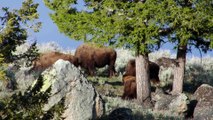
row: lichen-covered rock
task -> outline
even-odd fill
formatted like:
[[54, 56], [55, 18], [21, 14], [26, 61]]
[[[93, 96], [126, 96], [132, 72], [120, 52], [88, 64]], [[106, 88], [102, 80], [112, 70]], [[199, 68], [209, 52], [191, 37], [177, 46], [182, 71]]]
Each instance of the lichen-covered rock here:
[[46, 70], [42, 73], [45, 85], [42, 87], [42, 91], [43, 91], [47, 90], [51, 85], [51, 94], [47, 104], [46, 103], [43, 109], [42, 110], [47, 111], [65, 97], [65, 110], [63, 113], [62, 117], [66, 120], [84, 120], [95, 119], [99, 117], [103, 114], [104, 109], [103, 108], [103, 102], [100, 96], [96, 91], [92, 85], [88, 83], [87, 79], [84, 77], [76, 67], [68, 62], [69, 61], [58, 60], [52, 67]]
[[169, 107], [170, 111], [180, 114], [186, 112], [188, 109], [188, 107], [187, 107], [189, 103], [188, 97], [184, 94], [178, 94], [180, 95], [175, 96], [175, 100], [174, 98], [169, 105]]
[[168, 106], [169, 104], [172, 100], [173, 98], [174, 100], [174, 97], [170, 95], [160, 94], [156, 94], [153, 98], [154, 102], [155, 100], [156, 102], [154, 106], [154, 109], [159, 111], [160, 110], [169, 110]]
[[213, 87], [209, 85], [205, 84], [201, 85], [195, 92], [194, 95], [194, 99], [198, 101], [197, 102], [196, 106], [194, 110], [194, 119], [197, 120], [209, 120], [213, 119]]
[[184, 116], [184, 114], [187, 110], [188, 108], [187, 106], [189, 102], [188, 98], [185, 94], [181, 94], [173, 96], [174, 95], [162, 94], [163, 93], [154, 95], [153, 100], [156, 101], [154, 108], [155, 111], [164, 112], [166, 112], [168, 114], [180, 115]]

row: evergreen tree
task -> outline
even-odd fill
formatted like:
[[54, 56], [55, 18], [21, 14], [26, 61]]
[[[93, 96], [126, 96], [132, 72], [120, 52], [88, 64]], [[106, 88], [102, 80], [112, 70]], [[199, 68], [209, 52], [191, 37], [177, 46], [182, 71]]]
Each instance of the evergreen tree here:
[[156, 48], [156, 45], [159, 41], [158, 37], [159, 35], [159, 27], [157, 24], [158, 20], [155, 16], [160, 10], [156, 6], [157, 2], [153, 0], [141, 1], [135, 0], [85, 0], [85, 2], [83, 9], [79, 9], [75, 8], [78, 0], [44, 0], [45, 4], [54, 12], [50, 15], [52, 19], [56, 24], [61, 32], [73, 39], [78, 40], [82, 40], [85, 42], [92, 42], [97, 43], [103, 45], [107, 45], [115, 47], [125, 47], [136, 50], [136, 70], [137, 92], [137, 98], [139, 102], [145, 105], [151, 101], [151, 93], [149, 77], [149, 73], [148, 54]]
[[[0, 76], [4, 76], [4, 71], [3, 73], [4, 68], [2, 66], [6, 63], [14, 62], [15, 58], [12, 53], [13, 52], [15, 51], [16, 47], [26, 42], [28, 36], [27, 35], [27, 30], [29, 29], [33, 29], [36, 33], [41, 25], [40, 21], [35, 23], [35, 20], [38, 19], [39, 15], [37, 12], [38, 3], [33, 3], [33, 0], [27, 0], [23, 2], [21, 8], [19, 9], [9, 10], [9, 8], [8, 7], [4, 7], [2, 8], [3, 14], [1, 14], [0, 19], [0, 24], [1, 22], [0, 29], [0, 57], [1, 71]], [[2, 78], [0, 78], [0, 79], [4, 79]]]
[[175, 68], [174, 73], [173, 89], [172, 93], [174, 94], [178, 94], [183, 92], [184, 73], [185, 71], [186, 56], [187, 52], [192, 50], [193, 47], [200, 49], [204, 52], [206, 52], [212, 48], [213, 46], [213, 2], [210, 0], [163, 0], [159, 5], [163, 6], [164, 9], [163, 9], [161, 14], [160, 15], [164, 14], [165, 15], [159, 19], [162, 21], [158, 22], [167, 29], [167, 35], [169, 39], [169, 41], [176, 44], [175, 48], [177, 49], [177, 55], [176, 57], [178, 64]]

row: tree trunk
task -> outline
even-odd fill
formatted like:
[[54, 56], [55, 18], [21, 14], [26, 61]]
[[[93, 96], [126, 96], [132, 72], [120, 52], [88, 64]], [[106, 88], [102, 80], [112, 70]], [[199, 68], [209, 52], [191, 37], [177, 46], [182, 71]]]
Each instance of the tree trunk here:
[[137, 99], [139, 103], [140, 104], [144, 105], [146, 108], [147, 104], [148, 106], [151, 105], [151, 87], [149, 79], [149, 65], [148, 54], [146, 55], [138, 55], [136, 58], [136, 77], [137, 93]]
[[174, 78], [173, 85], [172, 94], [174, 95], [179, 94], [183, 92], [183, 86], [184, 76], [185, 70], [186, 54], [187, 46], [179, 46], [178, 48], [177, 59], [176, 57], [178, 64], [175, 68], [174, 71]]

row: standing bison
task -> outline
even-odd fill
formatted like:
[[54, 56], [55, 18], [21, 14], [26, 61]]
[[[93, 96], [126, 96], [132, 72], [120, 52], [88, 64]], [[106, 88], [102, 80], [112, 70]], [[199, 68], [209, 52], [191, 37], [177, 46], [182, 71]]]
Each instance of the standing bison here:
[[98, 68], [105, 67], [103, 66], [108, 65], [109, 69], [109, 75], [110, 77], [115, 75], [115, 63], [117, 55], [115, 50], [111, 48], [103, 47], [99, 47], [94, 45], [96, 44], [83, 44], [76, 49], [75, 56], [78, 60], [78, 62], [79, 66], [85, 69], [90, 73], [88, 74], [92, 76], [96, 73], [94, 73], [96, 67]]
[[77, 60], [73, 55], [60, 53], [58, 52], [48, 52], [50, 53], [45, 53], [40, 55], [37, 59], [33, 61], [33, 70], [38, 70], [42, 71], [54, 64], [57, 60], [61, 59], [66, 60], [75, 65], [76, 66], [78, 66]]
[[[123, 76], [124, 92], [122, 98], [123, 99], [132, 99], [137, 97], [136, 94], [136, 77], [135, 77], [136, 75], [135, 60], [133, 59], [129, 61], [127, 65], [125, 70], [125, 74]], [[158, 84], [160, 81], [158, 76], [160, 67], [155, 63], [150, 61], [149, 60], [149, 64], [150, 74], [149, 72], [150, 81], [154, 84]]]

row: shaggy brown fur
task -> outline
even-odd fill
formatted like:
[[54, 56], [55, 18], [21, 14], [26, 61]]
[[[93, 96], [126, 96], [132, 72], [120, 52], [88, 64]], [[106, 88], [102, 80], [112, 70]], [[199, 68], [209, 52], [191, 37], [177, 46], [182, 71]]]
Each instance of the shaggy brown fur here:
[[[149, 78], [150, 76], [150, 81], [154, 83], [155, 84], [159, 83], [160, 82], [158, 74], [159, 74], [160, 67], [155, 63], [150, 61], [149, 62], [149, 67], [150, 71]], [[131, 59], [127, 64], [125, 71], [124, 77], [125, 76], [136, 76], [135, 60], [136, 59]]]
[[75, 56], [78, 60], [78, 64], [83, 68], [87, 70], [92, 77], [94, 75], [95, 67], [96, 67], [100, 68], [105, 66], [106, 65], [110, 66], [109, 67], [109, 75], [110, 77], [115, 75], [115, 66], [114, 66], [116, 59], [117, 55], [115, 50], [111, 48], [103, 47], [97, 47], [93, 44], [83, 44], [76, 49]]
[[[132, 99], [136, 98], [136, 79], [135, 75], [136, 76], [135, 59], [133, 59], [129, 61], [127, 65], [125, 70], [125, 74], [123, 76], [124, 92], [122, 98], [123, 99]], [[158, 84], [160, 81], [158, 76], [160, 67], [155, 63], [150, 61], [149, 62], [150, 71], [149, 78], [150, 76], [150, 81], [154, 84]]]
[[132, 99], [136, 98], [136, 77], [134, 76], [125, 76], [123, 77], [124, 91], [122, 97], [122, 99]]
[[[136, 77], [134, 76], [123, 76], [123, 77], [122, 81], [123, 79], [124, 91], [122, 97], [122, 99], [132, 99], [137, 98], [136, 87]], [[159, 83], [154, 80], [152, 80], [150, 79], [153, 84], [156, 84]]]
[[34, 62], [33, 60], [33, 69], [36, 70], [42, 70], [40, 71], [44, 70], [49, 67], [57, 61], [57, 60], [61, 59], [66, 60], [75, 65], [76, 66], [78, 66], [77, 60], [73, 55], [60, 53], [58, 52], [48, 52], [50, 53], [45, 53], [40, 55]]

